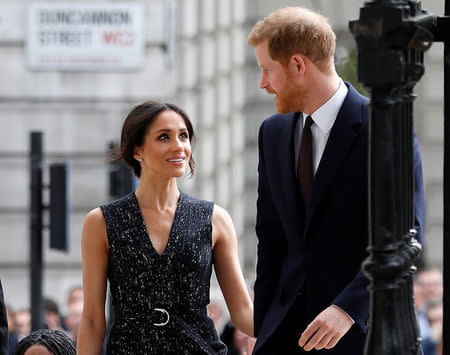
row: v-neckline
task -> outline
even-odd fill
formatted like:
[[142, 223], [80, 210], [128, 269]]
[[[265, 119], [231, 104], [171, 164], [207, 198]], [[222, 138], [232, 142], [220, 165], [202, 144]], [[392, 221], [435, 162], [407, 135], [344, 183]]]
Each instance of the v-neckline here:
[[144, 235], [150, 248], [154, 253], [157, 257], [162, 258], [166, 253], [171, 243], [170, 243], [172, 238], [173, 230], [175, 223], [177, 219], [179, 209], [183, 194], [181, 190], [178, 198], [177, 204], [172, 222], [169, 233], [169, 236], [165, 247], [161, 254], [157, 251], [153, 244], [144, 219], [143, 214], [138, 201], [135, 191], [134, 190], [133, 194], [135, 201], [136, 206], [141, 222], [141, 227], [143, 231], [143, 235]]

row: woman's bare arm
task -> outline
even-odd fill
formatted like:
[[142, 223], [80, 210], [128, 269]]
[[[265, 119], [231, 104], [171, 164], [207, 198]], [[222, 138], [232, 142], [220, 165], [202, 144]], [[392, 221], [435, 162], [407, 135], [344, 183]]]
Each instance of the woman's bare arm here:
[[103, 215], [100, 208], [96, 208], [88, 214], [84, 223], [81, 245], [82, 250], [83, 270], [83, 288], [84, 300], [83, 311], [79, 329], [77, 345], [77, 354], [82, 355], [98, 355], [101, 351], [105, 334], [105, 304], [107, 284], [107, 276], [108, 256], [106, 227]]
[[249, 295], [239, 262], [238, 255], [237, 237], [233, 223], [230, 216], [227, 211], [215, 204], [212, 223], [213, 225], [213, 243], [214, 263], [216, 275], [230, 313], [232, 323], [239, 329], [249, 336], [253, 336], [253, 303]]

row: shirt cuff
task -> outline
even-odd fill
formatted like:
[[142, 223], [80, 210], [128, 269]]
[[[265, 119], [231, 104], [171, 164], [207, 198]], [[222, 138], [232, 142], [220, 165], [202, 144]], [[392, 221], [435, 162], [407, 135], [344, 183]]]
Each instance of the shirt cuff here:
[[352, 317], [348, 315], [348, 313], [343, 310], [343, 309], [338, 306], [333, 304], [333, 305], [330, 306], [335, 307], [337, 308], [343, 312], [351, 319], [352, 323], [352, 325], [356, 323], [355, 322]]

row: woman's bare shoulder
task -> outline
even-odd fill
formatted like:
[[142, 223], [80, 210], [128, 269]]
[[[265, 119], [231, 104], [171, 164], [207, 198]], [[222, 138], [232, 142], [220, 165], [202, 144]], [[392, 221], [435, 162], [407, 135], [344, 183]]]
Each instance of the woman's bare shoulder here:
[[86, 217], [83, 228], [83, 241], [89, 243], [101, 241], [106, 243], [106, 225], [103, 213], [100, 207], [97, 207], [89, 212]]

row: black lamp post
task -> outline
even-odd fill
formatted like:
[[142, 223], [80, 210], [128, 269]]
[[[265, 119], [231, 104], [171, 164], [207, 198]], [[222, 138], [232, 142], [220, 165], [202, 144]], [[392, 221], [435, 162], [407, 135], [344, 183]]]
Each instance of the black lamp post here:
[[[438, 18], [421, 9], [421, 2], [416, 0], [380, 0], [366, 1], [360, 12], [360, 19], [350, 22], [350, 28], [358, 45], [358, 79], [371, 90], [369, 142], [369, 255], [362, 268], [371, 280], [371, 313], [369, 330], [365, 351], [365, 355], [377, 355], [420, 354], [421, 341], [412, 294], [412, 275], [415, 271], [414, 261], [420, 255], [421, 247], [415, 238], [414, 219], [413, 103], [414, 97], [413, 88], [424, 73], [423, 54], [435, 40], [448, 40], [450, 30], [447, 17]], [[446, 69], [450, 61], [447, 47], [446, 54]], [[444, 282], [448, 285], [448, 277], [444, 277]], [[448, 110], [448, 99], [446, 99], [446, 113]], [[446, 167], [444, 174], [450, 174]], [[448, 82], [448, 69], [446, 76]]]

